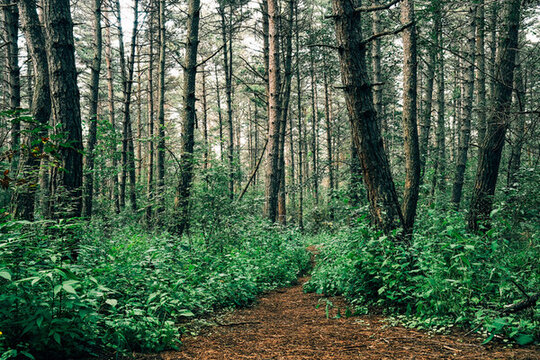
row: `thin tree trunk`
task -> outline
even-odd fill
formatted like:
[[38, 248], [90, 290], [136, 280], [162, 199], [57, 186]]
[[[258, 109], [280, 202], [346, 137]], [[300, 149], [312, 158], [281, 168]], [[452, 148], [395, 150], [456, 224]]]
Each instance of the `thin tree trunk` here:
[[318, 141], [318, 128], [317, 130], [318, 122], [317, 95], [316, 87], [315, 72], [313, 49], [310, 47], [310, 66], [311, 88], [311, 96], [312, 118], [312, 140], [311, 144], [312, 150], [312, 168], [313, 188], [315, 200], [315, 204], [317, 205], [319, 200], [318, 175], [317, 153]]
[[220, 89], [218, 76], [217, 65], [215, 67], [216, 88], [216, 92], [218, 109], [217, 108], [218, 114], [219, 136], [220, 155], [220, 159], [223, 164], [224, 161], [224, 147], [223, 126], [222, 111], [221, 106], [221, 102]]
[[464, 68], [463, 104], [462, 102], [463, 110], [461, 116], [461, 125], [457, 158], [455, 175], [452, 192], [452, 197], [451, 201], [455, 209], [459, 209], [461, 199], [468, 154], [470, 137], [474, 87], [474, 74], [475, 40], [475, 13], [476, 7], [469, 4], [467, 22], [467, 45], [465, 49], [465, 54], [466, 60], [463, 61]]
[[3, 0], [2, 8], [4, 24], [4, 36], [6, 43], [6, 59], [7, 78], [9, 97], [9, 106], [11, 121], [11, 151], [13, 155], [11, 165], [11, 172], [15, 174], [18, 168], [21, 148], [20, 144], [21, 128], [19, 113], [21, 105], [21, 100], [20, 69], [18, 61], [19, 52], [18, 41], [18, 29], [19, 13], [16, 4], [12, 4], [11, 0]]
[[403, 83], [404, 87], [403, 92], [403, 113], [402, 117], [404, 138], [405, 172], [405, 184], [402, 208], [404, 222], [403, 226], [406, 234], [412, 234], [416, 212], [420, 183], [420, 160], [417, 125], [417, 61], [416, 30], [415, 22], [414, 5], [412, 0], [402, 0], [401, 5], [401, 21], [403, 25], [411, 23], [414, 24], [403, 31], [402, 36], [404, 52]]
[[468, 225], [470, 229], [475, 231], [489, 229], [489, 219], [493, 204], [493, 197], [495, 192], [502, 152], [510, 115], [512, 95], [512, 87], [516, 55], [517, 52], [521, 2], [520, 0], [506, 0], [505, 25], [499, 36], [499, 50], [495, 61], [497, 72], [493, 101], [494, 100], [493, 108], [489, 116], [485, 137], [481, 149], [477, 171], [475, 185], [470, 207]]
[[154, 162], [155, 156], [154, 131], [155, 127], [154, 118], [154, 88], [153, 83], [154, 71], [154, 34], [155, 12], [155, 4], [154, 0], [150, 0], [150, 6], [149, 10], [150, 14], [148, 34], [149, 39], [148, 62], [147, 91], [148, 121], [147, 125], [148, 139], [148, 154], [147, 187], [147, 194], [148, 204], [145, 211], [146, 222], [148, 226], [152, 225], [153, 204], [154, 196]]
[[85, 196], [83, 206], [83, 216], [89, 218], [92, 216], [94, 189], [94, 164], [95, 156], [94, 151], [97, 141], [98, 104], [99, 98], [99, 78], [101, 69], [102, 51], [102, 38], [101, 15], [101, 8], [102, 0], [93, 0], [94, 30], [94, 54], [91, 66], [90, 97], [89, 122], [89, 130], [86, 154], [86, 163], [87, 173], [85, 177]]
[[485, 64], [485, 5], [484, 0], [476, 0], [478, 1], [476, 13], [476, 54], [475, 56], [477, 69], [476, 74], [476, 106], [478, 135], [477, 142], [478, 146], [482, 142], [485, 134], [486, 126], [486, 82], [485, 73], [486, 69]]
[[197, 51], [199, 42], [199, 24], [200, 0], [190, 0], [189, 3], [187, 31], [187, 44], [184, 63], [184, 91], [182, 143], [181, 172], [175, 200], [175, 209], [178, 215], [178, 222], [174, 231], [180, 236], [187, 231], [189, 224], [189, 209], [191, 186], [193, 178], [194, 158], [194, 133], [196, 118], [196, 110], [195, 108], [196, 96]]
[[165, 187], [165, 109], [165, 77], [166, 71], [165, 67], [166, 63], [166, 33], [165, 24], [166, 20], [165, 16], [166, 0], [159, 0], [159, 60], [158, 75], [159, 79], [158, 84], [158, 130], [157, 159], [157, 193], [159, 197], [158, 201], [159, 205], [157, 212], [159, 213], [164, 210], [164, 203], [165, 199], [164, 195]]
[[[371, 44], [371, 62], [373, 77], [373, 99], [375, 111], [377, 112], [377, 116], [379, 120], [379, 127], [381, 127], [382, 111], [382, 88], [381, 61], [381, 39], [375, 39]], [[380, 19], [379, 11], [372, 11], [372, 33], [377, 34], [381, 32]], [[378, 0], [372, 0], [373, 5], [376, 6], [381, 2]]]
[[[519, 182], [517, 177], [521, 164], [521, 158], [522, 150], [525, 139], [525, 126], [526, 114], [518, 114], [511, 127], [514, 134], [511, 144], [511, 148], [508, 162], [507, 185], [508, 188], [516, 188]], [[516, 100], [515, 102], [518, 106], [519, 112], [524, 112], [525, 97], [526, 91], [523, 76], [523, 68], [519, 60], [519, 52], [516, 56], [516, 63], [514, 79], [515, 96]]]
[[298, 140], [298, 185], [299, 191], [298, 220], [298, 224], [301, 231], [304, 227], [303, 220], [303, 189], [304, 185], [303, 176], [303, 137], [302, 130], [303, 126], [302, 109], [302, 98], [300, 68], [301, 63], [300, 52], [299, 32], [300, 32], [298, 19], [299, 7], [299, 1], [295, 1], [295, 23], [296, 69], [297, 95], [297, 118]]
[[[203, 66], [202, 73], [202, 96], [203, 118], [203, 132], [204, 160], [203, 169], [206, 171], [209, 167], [209, 154], [210, 148], [209, 150], [208, 131], [208, 109], [207, 100], [206, 77], [206, 71]], [[251, 131], [250, 136], [251, 138]]]
[[334, 174], [333, 163], [332, 140], [332, 110], [331, 95], [329, 89], [327, 70], [327, 66], [325, 60], [324, 65], [325, 69], [323, 73], [324, 86], [325, 104], [326, 137], [327, 143], [327, 161], [329, 180], [329, 189], [330, 197], [329, 195], [330, 209], [330, 218], [333, 219], [334, 215], [333, 207], [334, 189]]
[[26, 220], [30, 221], [34, 220], [34, 207], [37, 184], [39, 180], [40, 162], [39, 155], [43, 150], [43, 144], [46, 140], [47, 134], [47, 127], [51, 112], [51, 104], [47, 56], [45, 50], [45, 39], [36, 9], [36, 0], [19, 0], [18, 5], [23, 30], [32, 62], [29, 66], [33, 66], [35, 77], [35, 81], [33, 85], [33, 97], [31, 109], [35, 124], [27, 140], [27, 145], [29, 149], [33, 148], [32, 144], [37, 144], [38, 152], [28, 151], [24, 162], [22, 176], [28, 180], [23, 188], [19, 188], [14, 201], [15, 207], [13, 213], [15, 219]]

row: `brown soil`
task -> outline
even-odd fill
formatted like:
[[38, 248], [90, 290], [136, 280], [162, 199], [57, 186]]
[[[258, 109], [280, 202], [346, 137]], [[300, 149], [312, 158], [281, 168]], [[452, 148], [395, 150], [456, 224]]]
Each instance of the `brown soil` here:
[[308, 278], [299, 279], [299, 285], [269, 293], [261, 297], [256, 306], [236, 311], [219, 320], [220, 325], [206, 329], [202, 335], [183, 338], [182, 350], [165, 352], [158, 355], [144, 356], [143, 359], [186, 360], [190, 359], [221, 360], [253, 359], [270, 360], [334, 359], [338, 360], [353, 359], [518, 359], [522, 360], [540, 359], [540, 349], [536, 347], [509, 349], [497, 344], [481, 345], [481, 339], [460, 335], [431, 335], [425, 332], [399, 327], [390, 327], [381, 316], [359, 316], [334, 318], [339, 307], [343, 316], [346, 305], [342, 298], [336, 297], [329, 299], [333, 305], [329, 310], [329, 317], [326, 316], [326, 302], [321, 295], [303, 293], [302, 285]]

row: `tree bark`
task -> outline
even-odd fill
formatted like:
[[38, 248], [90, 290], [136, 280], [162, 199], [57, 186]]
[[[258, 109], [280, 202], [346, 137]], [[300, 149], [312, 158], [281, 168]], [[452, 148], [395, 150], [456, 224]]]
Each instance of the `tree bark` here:
[[413, 23], [402, 32], [402, 36], [404, 52], [403, 81], [403, 113], [402, 117], [404, 138], [405, 172], [405, 185], [403, 199], [402, 209], [404, 221], [403, 225], [405, 233], [408, 235], [412, 234], [416, 212], [420, 183], [420, 160], [417, 125], [417, 54], [415, 17], [414, 10], [414, 5], [412, 0], [402, 0], [401, 5], [401, 21], [403, 25]]
[[478, 133], [477, 142], [478, 146], [482, 142], [485, 134], [486, 124], [486, 83], [485, 74], [486, 70], [485, 63], [485, 5], [484, 0], [477, 0], [476, 19], [476, 53], [475, 57], [477, 70], [476, 73], [476, 102], [477, 124]]
[[470, 207], [468, 223], [469, 228], [474, 231], [489, 229], [489, 219], [493, 204], [493, 198], [497, 182], [501, 157], [510, 115], [512, 95], [512, 87], [518, 41], [518, 33], [520, 21], [521, 0], [508, 0], [504, 2], [506, 6], [505, 17], [505, 24], [499, 35], [498, 50], [495, 63], [497, 71], [493, 100], [494, 100], [493, 108], [488, 118], [486, 133], [480, 153], [474, 190]]
[[101, 8], [102, 0], [94, 0], [93, 5], [94, 25], [94, 54], [91, 66], [90, 95], [89, 124], [89, 131], [86, 152], [86, 162], [87, 172], [85, 176], [85, 196], [83, 204], [83, 216], [89, 218], [92, 216], [92, 210], [94, 190], [94, 160], [95, 156], [94, 151], [97, 140], [98, 107], [99, 95], [99, 78], [101, 69], [102, 51], [102, 38], [101, 15]]
[[15, 199], [14, 218], [23, 220], [34, 221], [35, 196], [39, 178], [40, 160], [39, 156], [43, 151], [43, 145], [47, 136], [47, 128], [51, 112], [51, 104], [48, 65], [45, 49], [45, 39], [36, 9], [37, 8], [35, 0], [19, 0], [18, 5], [23, 32], [25, 36], [35, 76], [33, 87], [33, 98], [31, 104], [32, 115], [34, 120], [31, 133], [27, 140], [27, 152], [23, 167], [22, 176], [28, 180], [23, 188], [18, 188]]
[[197, 63], [197, 52], [199, 41], [199, 24], [200, 0], [190, 0], [189, 3], [187, 31], [187, 44], [184, 63], [184, 88], [183, 119], [182, 144], [181, 173], [177, 190], [175, 202], [175, 209], [178, 215], [178, 222], [175, 229], [176, 234], [180, 236], [188, 229], [189, 223], [189, 208], [191, 187], [193, 178], [194, 158], [194, 133], [196, 118], [195, 102]]
[[56, 124], [60, 125], [63, 138], [61, 142], [65, 145], [60, 148], [62, 170], [59, 174], [60, 184], [63, 188], [62, 196], [57, 208], [58, 212], [56, 216], [64, 218], [80, 217], [82, 208], [83, 151], [82, 130], [80, 108], [80, 96], [77, 84], [77, 71], [75, 63], [75, 57], [73, 33], [73, 24], [71, 16], [69, 0], [45, 0], [43, 11], [45, 23], [46, 38], [52, 106], [52, 114]]
[[296, 71], [297, 95], [297, 118], [298, 140], [298, 177], [299, 199], [298, 212], [297, 216], [299, 229], [303, 230], [304, 226], [303, 219], [303, 188], [304, 184], [303, 175], [303, 137], [302, 131], [303, 127], [302, 108], [302, 95], [300, 69], [301, 63], [299, 33], [300, 31], [298, 18], [299, 8], [299, 1], [295, 1], [295, 39]]
[[159, 42], [158, 89], [158, 124], [157, 165], [157, 190], [156, 194], [159, 194], [157, 213], [161, 213], [164, 209], [165, 173], [165, 110], [164, 106], [165, 102], [165, 77], [166, 71], [165, 67], [166, 63], [166, 31], [165, 24], [166, 20], [165, 16], [166, 0], [159, 0]]
[[366, 45], [362, 38], [360, 14], [355, 12], [353, 4], [346, 0], [333, 0], [333, 12], [340, 63], [342, 81], [345, 92], [345, 97], [351, 123], [356, 150], [361, 162], [370, 205], [370, 211], [373, 223], [387, 233], [391, 232], [402, 225], [403, 219], [388, 160], [384, 148], [376, 113], [374, 108], [371, 87], [368, 80], [365, 58], [366, 52]]
[[268, 84], [268, 148], [266, 168], [265, 205], [265, 217], [272, 222], [276, 222], [280, 176], [278, 167], [279, 163], [280, 129], [281, 123], [280, 92], [281, 86], [280, 65], [279, 50], [280, 52], [279, 39], [279, 12], [277, 0], [267, 0], [269, 45]]

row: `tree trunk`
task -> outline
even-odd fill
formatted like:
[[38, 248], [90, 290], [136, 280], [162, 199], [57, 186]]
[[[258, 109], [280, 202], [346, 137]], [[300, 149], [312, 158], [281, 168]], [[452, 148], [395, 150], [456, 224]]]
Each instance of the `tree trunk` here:
[[70, 145], [61, 147], [61, 161], [60, 184], [63, 188], [62, 197], [57, 209], [63, 212], [56, 215], [63, 218], [80, 217], [82, 208], [83, 148], [79, 90], [77, 86], [77, 71], [75, 63], [75, 57], [73, 33], [73, 24], [71, 16], [69, 0], [44, 0], [44, 12], [46, 38], [52, 106], [52, 113], [56, 123], [60, 125], [63, 136], [62, 142]]
[[[518, 114], [515, 119], [511, 127], [514, 134], [511, 144], [510, 156], [508, 162], [507, 185], [508, 188], [516, 188], [518, 184], [517, 172], [519, 172], [521, 164], [521, 157], [522, 149], [525, 139], [525, 126], [526, 114]], [[514, 81], [514, 85], [516, 102], [519, 112], [524, 112], [525, 97], [526, 91], [523, 76], [523, 68], [519, 60], [519, 52], [516, 56], [516, 63]]]
[[155, 10], [154, 1], [150, 0], [150, 6], [149, 10], [150, 14], [148, 34], [149, 41], [148, 58], [147, 92], [148, 120], [147, 126], [148, 138], [148, 152], [147, 157], [148, 161], [147, 178], [147, 195], [148, 203], [145, 212], [146, 221], [149, 228], [152, 224], [154, 192], [154, 161], [155, 157], [154, 144], [154, 131], [155, 127], [154, 118], [154, 88], [153, 83], [154, 71], [154, 34]]
[[[379, 127], [381, 128], [382, 124], [381, 123], [383, 113], [382, 112], [382, 90], [381, 57], [381, 40], [378, 38], [371, 43], [371, 62], [373, 78], [373, 101], [375, 110], [377, 113], [377, 117], [379, 121]], [[379, 11], [372, 11], [372, 33], [377, 34], [381, 32], [380, 19]], [[381, 2], [378, 0], [372, 0], [373, 5], [376, 6]]]
[[436, 46], [438, 54], [437, 63], [437, 114], [436, 155], [434, 167], [434, 172], [432, 181], [431, 196], [433, 199], [437, 188], [443, 197], [444, 195], [446, 186], [445, 173], [446, 155], [445, 132], [445, 102], [444, 55], [442, 47], [443, 42], [442, 25], [442, 4], [437, 0], [435, 0], [434, 20], [434, 24], [437, 34], [437, 41]]
[[462, 64], [465, 66], [464, 73], [463, 100], [462, 104], [463, 108], [461, 116], [461, 127], [460, 132], [456, 166], [454, 181], [453, 185], [451, 202], [456, 210], [459, 209], [461, 199], [468, 154], [470, 137], [474, 87], [475, 28], [475, 13], [476, 7], [470, 4], [468, 8], [467, 27], [467, 44], [465, 50], [465, 58]]
[[160, 195], [158, 201], [159, 205], [157, 211], [160, 214], [164, 209], [165, 175], [165, 111], [164, 107], [165, 101], [165, 77], [166, 71], [165, 67], [166, 63], [166, 33], [165, 24], [166, 20], [165, 15], [166, 0], [159, 0], [159, 60], [158, 75], [159, 79], [158, 86], [158, 130], [157, 159], [157, 190], [156, 194]]
[[23, 167], [22, 175], [27, 181], [23, 188], [18, 188], [15, 199], [14, 218], [30, 221], [34, 220], [34, 213], [35, 195], [39, 176], [40, 160], [38, 155], [42, 153], [44, 140], [47, 136], [47, 128], [51, 111], [49, 76], [47, 60], [45, 49], [45, 39], [36, 9], [37, 8], [35, 0], [19, 0], [18, 5], [23, 31], [26, 39], [28, 50], [32, 60], [33, 71], [35, 75], [35, 80], [33, 86], [33, 96], [31, 109], [34, 120], [34, 124], [27, 141], [28, 149], [33, 149], [32, 144], [37, 144], [37, 153], [32, 150], [27, 152]]
[[344, 86], [346, 103], [350, 118], [355, 146], [362, 165], [364, 182], [368, 191], [368, 196], [370, 203], [370, 211], [373, 223], [387, 233], [401, 226], [403, 219], [388, 160], [384, 148], [376, 112], [373, 106], [373, 100], [368, 78], [365, 59], [366, 51], [366, 44], [362, 39], [360, 14], [354, 11], [353, 4], [346, 0], [333, 0], [333, 12], [340, 63], [342, 82]]
[[333, 219], [334, 215], [333, 207], [334, 189], [334, 175], [333, 162], [332, 139], [332, 110], [331, 95], [329, 89], [327, 70], [327, 66], [325, 62], [325, 69], [323, 74], [324, 82], [325, 106], [326, 137], [327, 143], [327, 161], [329, 180], [329, 189], [330, 197], [329, 195], [330, 209], [330, 218]]
[[178, 215], [178, 222], [175, 229], [176, 234], [180, 236], [188, 229], [189, 223], [189, 209], [191, 185], [193, 179], [194, 157], [194, 133], [196, 117], [196, 110], [195, 108], [196, 96], [197, 50], [199, 42], [199, 24], [200, 0], [190, 0], [189, 3], [187, 31], [187, 44], [184, 63], [184, 76], [183, 115], [182, 144], [181, 173], [177, 190], [175, 202], [175, 209]]
[[300, 32], [298, 19], [299, 7], [299, 1], [295, 1], [295, 35], [296, 71], [297, 93], [297, 118], [298, 140], [298, 179], [299, 199], [298, 212], [297, 216], [299, 229], [303, 230], [304, 226], [303, 221], [303, 188], [304, 184], [303, 177], [303, 137], [302, 131], [303, 127], [302, 108], [302, 91], [301, 86], [300, 65], [301, 67], [300, 51], [299, 32]]
[[485, 64], [485, 5], [484, 0], [477, 0], [476, 19], [476, 53], [475, 57], [477, 69], [476, 74], [476, 100], [477, 126], [478, 131], [477, 144], [479, 145], [483, 140], [486, 128], [486, 88], [485, 73], [486, 69]]
[[19, 115], [21, 98], [20, 71], [18, 60], [19, 53], [18, 40], [18, 29], [19, 14], [17, 6], [8, 0], [3, 0], [2, 6], [4, 25], [4, 37], [7, 45], [6, 58], [7, 79], [9, 96], [9, 106], [11, 121], [11, 151], [13, 156], [11, 166], [11, 172], [15, 174], [18, 169], [21, 148], [20, 144], [21, 128]]
[[493, 101], [493, 108], [488, 118], [486, 133], [481, 150], [478, 165], [474, 190], [469, 213], [468, 225], [470, 229], [475, 231], [488, 229], [489, 225], [489, 219], [492, 208], [494, 196], [505, 137], [510, 115], [512, 95], [512, 86], [517, 49], [521, 2], [520, 0], [506, 0], [505, 25], [499, 35], [499, 50], [495, 61], [497, 72]]
[[416, 30], [415, 22], [414, 5], [412, 0], [402, 0], [401, 5], [401, 21], [403, 25], [411, 23], [413, 25], [403, 30], [402, 36], [404, 53], [403, 80], [403, 113], [402, 117], [404, 137], [405, 173], [405, 184], [402, 209], [404, 220], [403, 226], [406, 234], [408, 235], [412, 234], [414, 222], [416, 214], [420, 182], [420, 160], [417, 125], [417, 61]]
[[292, 76], [292, 30], [293, 24], [294, 2], [296, 0], [288, 0], [287, 13], [287, 22], [285, 36], [285, 55], [283, 92], [280, 99], [281, 110], [280, 131], [280, 145], [279, 164], [280, 180], [278, 198], [278, 218], [281, 224], [286, 225], [286, 203], [285, 170], [285, 152], [286, 130], [288, 121]]
[[311, 88], [311, 96], [312, 118], [312, 137], [311, 141], [312, 159], [312, 172], [313, 188], [315, 200], [315, 204], [318, 205], [319, 197], [318, 167], [318, 163], [317, 159], [318, 153], [318, 117], [317, 98], [317, 94], [315, 74], [314, 57], [312, 48], [310, 48], [310, 66]]
[[99, 95], [99, 77], [101, 69], [102, 49], [101, 5], [102, 0], [93, 0], [94, 30], [94, 55], [91, 66], [90, 95], [89, 122], [89, 130], [86, 153], [86, 168], [87, 173], [85, 176], [85, 196], [83, 206], [83, 216], [89, 218], [92, 216], [92, 211], [94, 187], [94, 160], [95, 156], [94, 151], [97, 140], [98, 107]]
[[281, 122], [280, 93], [281, 86], [279, 50], [279, 12], [277, 0], [267, 0], [269, 45], [268, 82], [268, 148], [266, 168], [265, 205], [265, 217], [272, 222], [276, 222], [280, 176], [278, 167], [279, 163], [280, 130]]
[[[204, 154], [204, 158], [203, 169], [206, 171], [209, 167], [209, 154], [210, 148], [209, 150], [208, 131], [208, 107], [207, 102], [206, 75], [206, 71], [203, 66], [202, 73], [202, 96], [203, 118], [203, 138]], [[250, 134], [251, 137], [251, 131]]]

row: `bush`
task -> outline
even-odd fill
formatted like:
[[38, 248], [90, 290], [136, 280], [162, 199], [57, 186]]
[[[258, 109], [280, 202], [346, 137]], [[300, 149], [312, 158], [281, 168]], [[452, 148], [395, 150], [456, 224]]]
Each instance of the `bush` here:
[[[209, 313], [222, 307], [250, 305], [259, 293], [277, 287], [293, 283], [299, 274], [308, 268], [309, 259], [297, 233], [277, 230], [260, 221], [250, 222], [249, 226], [240, 222], [228, 224], [237, 228], [235, 233], [242, 235], [233, 242], [224, 241], [222, 246], [209, 247], [205, 236], [195, 235], [180, 240], [166, 233], [149, 233], [134, 225], [112, 231], [109, 223], [99, 220], [89, 223], [14, 222], [2, 225], [0, 243], [0, 353], [5, 358], [20, 356], [47, 358], [79, 357], [113, 351], [158, 351], [177, 346], [182, 329], [181, 324], [192, 317]], [[78, 260], [73, 264], [69, 259], [68, 240], [72, 242], [76, 233], [78, 237]], [[210, 243], [220, 243], [219, 229]]]
[[540, 254], [540, 246], [537, 235], [531, 240], [508, 240], [506, 234], [508, 227], [497, 224], [484, 236], [469, 234], [464, 228], [464, 220], [461, 215], [428, 210], [424, 217], [418, 220], [417, 234], [410, 249], [403, 248], [379, 233], [373, 232], [366, 223], [361, 223], [353, 230], [344, 230], [336, 236], [326, 240], [312, 278], [305, 286], [305, 290], [332, 295], [344, 295], [355, 305], [384, 307], [388, 313], [397, 315], [401, 321], [414, 327], [446, 329], [455, 325], [474, 328], [480, 326], [489, 334], [488, 341], [496, 334], [503, 334], [521, 343], [532, 342], [540, 333], [539, 305], [534, 309], [506, 316], [500, 315], [503, 306], [522, 300], [524, 296], [518, 285], [532, 293], [540, 288], [540, 270], [537, 265]]

